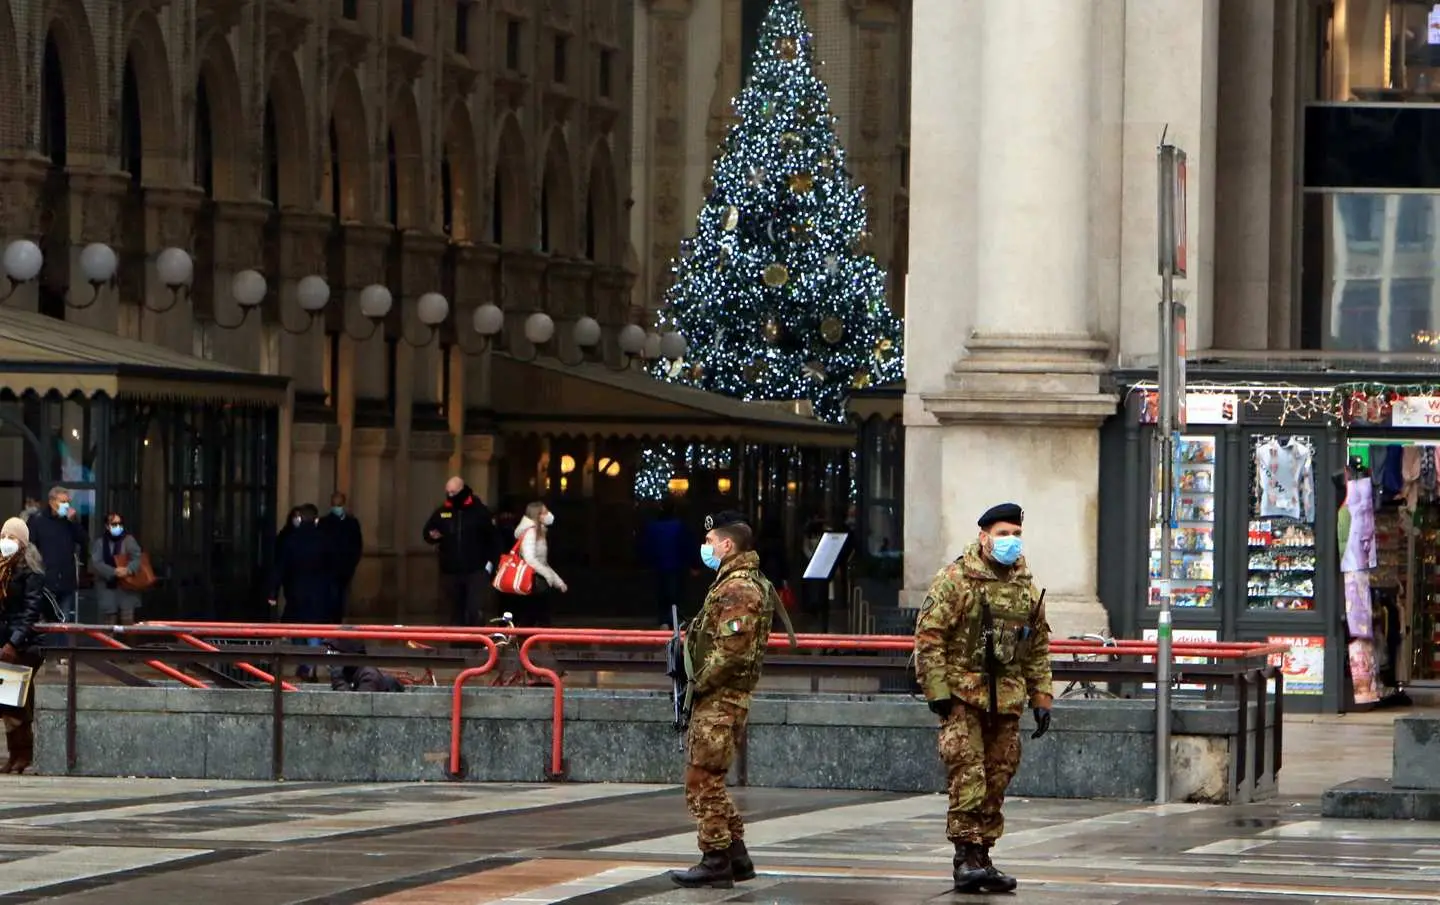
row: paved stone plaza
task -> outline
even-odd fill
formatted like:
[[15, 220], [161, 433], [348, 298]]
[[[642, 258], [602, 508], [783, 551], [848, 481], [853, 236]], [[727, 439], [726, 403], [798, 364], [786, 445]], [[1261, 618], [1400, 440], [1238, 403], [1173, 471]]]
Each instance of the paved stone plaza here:
[[[0, 776], [0, 905], [42, 901], [64, 905], [199, 903], [206, 905], [392, 905], [762, 903], [849, 905], [982, 901], [987, 897], [952, 895], [947, 881], [949, 850], [943, 838], [944, 799], [937, 795], [751, 789], [738, 791], [762, 876], [731, 891], [677, 891], [663, 871], [692, 862], [696, 854], [681, 792], [672, 786], [245, 783]], [[1387, 718], [1375, 715], [1288, 724], [1287, 748], [1293, 752], [1281, 801], [1242, 807], [1024, 800], [1010, 803], [1008, 834], [997, 849], [999, 863], [1023, 879], [1018, 895], [989, 898], [1026, 903], [1251, 903], [1440, 902], [1440, 824], [1339, 822], [1320, 820], [1317, 793], [1333, 780], [1382, 771], [1389, 757]]]

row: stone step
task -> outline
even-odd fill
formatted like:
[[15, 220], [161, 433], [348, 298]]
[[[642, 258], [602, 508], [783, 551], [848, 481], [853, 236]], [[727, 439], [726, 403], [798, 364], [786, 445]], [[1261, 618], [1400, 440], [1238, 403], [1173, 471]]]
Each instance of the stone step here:
[[1392, 785], [1397, 789], [1422, 790], [1440, 792], [1440, 716], [1414, 715], [1396, 719], [1394, 723], [1394, 741]]
[[1382, 778], [1365, 778], [1351, 781], [1325, 791], [1322, 797], [1321, 812], [1323, 817], [1339, 819], [1409, 820], [1440, 821], [1440, 789], [1430, 790], [1402, 789], [1394, 787], [1390, 781]]

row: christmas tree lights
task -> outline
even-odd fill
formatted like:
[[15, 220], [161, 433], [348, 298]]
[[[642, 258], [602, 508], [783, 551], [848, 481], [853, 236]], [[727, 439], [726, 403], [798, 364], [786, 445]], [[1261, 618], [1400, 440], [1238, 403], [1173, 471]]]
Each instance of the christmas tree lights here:
[[870, 254], [863, 189], [852, 185], [824, 84], [814, 71], [813, 42], [797, 0], [774, 0], [763, 22], [750, 78], [735, 103], [738, 120], [727, 133], [693, 237], [683, 242], [659, 322], [683, 334], [689, 347], [683, 360], [656, 362], [654, 376], [747, 400], [810, 400], [816, 416], [835, 423], [845, 420], [845, 399], [851, 391], [900, 379], [903, 375], [900, 321], [887, 306], [884, 273]]

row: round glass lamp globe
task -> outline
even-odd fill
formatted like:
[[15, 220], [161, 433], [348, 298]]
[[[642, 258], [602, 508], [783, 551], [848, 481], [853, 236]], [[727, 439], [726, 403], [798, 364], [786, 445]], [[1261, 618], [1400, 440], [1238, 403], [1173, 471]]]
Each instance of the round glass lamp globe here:
[[673, 360], [679, 360], [685, 356], [688, 345], [683, 335], [677, 332], [669, 332], [661, 335], [659, 350], [662, 357]]
[[417, 315], [422, 324], [432, 327], [437, 326], [445, 320], [449, 312], [449, 302], [441, 293], [429, 292], [420, 296], [417, 302]]
[[156, 260], [157, 275], [167, 287], [189, 286], [193, 279], [194, 267], [193, 260], [186, 250], [176, 247], [168, 247], [160, 252]]
[[661, 353], [661, 336], [657, 333], [651, 332], [646, 334], [643, 344], [641, 355], [644, 360], [653, 360], [660, 357]]
[[263, 300], [268, 289], [267, 283], [263, 275], [252, 269], [247, 269], [236, 273], [232, 279], [232, 293], [234, 298], [239, 305], [246, 308], [252, 308], [259, 305]]
[[645, 340], [645, 331], [639, 325], [631, 324], [623, 327], [618, 336], [618, 341], [621, 351], [629, 356], [639, 354], [643, 347]]
[[504, 316], [502, 311], [496, 304], [487, 302], [475, 309], [472, 316], [473, 328], [480, 335], [490, 337], [499, 334], [503, 327]]
[[549, 315], [542, 312], [536, 312], [527, 318], [524, 329], [525, 338], [532, 344], [539, 345], [547, 342], [553, 337], [555, 325]]
[[79, 262], [82, 273], [87, 281], [98, 284], [107, 282], [114, 278], [118, 267], [118, 258], [116, 252], [105, 243], [90, 243], [82, 249]]
[[35, 279], [39, 274], [43, 266], [44, 256], [38, 245], [29, 239], [21, 239], [12, 242], [5, 248], [3, 259], [4, 272], [11, 280], [21, 283]]
[[581, 348], [591, 348], [599, 343], [601, 336], [601, 326], [595, 318], [587, 316], [583, 316], [574, 323], [573, 334], [576, 345]]
[[330, 288], [326, 280], [317, 275], [310, 275], [301, 279], [297, 285], [297, 301], [301, 308], [308, 313], [316, 313], [324, 309], [330, 299]]
[[362, 316], [372, 320], [378, 320], [387, 316], [391, 309], [393, 302], [392, 294], [388, 288], [379, 284], [372, 284], [361, 290], [359, 298], [359, 306]]

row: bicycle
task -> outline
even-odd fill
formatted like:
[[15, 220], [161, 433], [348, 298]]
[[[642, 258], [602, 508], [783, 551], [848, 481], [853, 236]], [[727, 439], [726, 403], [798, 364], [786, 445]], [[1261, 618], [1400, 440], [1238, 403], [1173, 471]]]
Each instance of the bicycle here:
[[[519, 658], [519, 639], [502, 631], [497, 631], [490, 636], [497, 649], [496, 669], [483, 679], [483, 683], [493, 687], [523, 686], [529, 684], [529, 676]], [[488, 625], [498, 628], [511, 630], [515, 628], [513, 613], [506, 611], [500, 617], [489, 620]]]
[[[1117, 695], [1099, 686], [1087, 679], [1073, 680], [1057, 695], [1057, 699], [1077, 698], [1086, 699], [1117, 699]], [[1076, 640], [1097, 643], [1109, 648], [1119, 648], [1114, 639], [1105, 634], [1088, 633], [1078, 636], [1071, 636], [1069, 640]], [[1072, 656], [1075, 662], [1119, 661], [1118, 653], [1113, 655], [1095, 654], [1076, 654]]]

